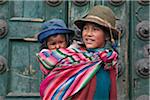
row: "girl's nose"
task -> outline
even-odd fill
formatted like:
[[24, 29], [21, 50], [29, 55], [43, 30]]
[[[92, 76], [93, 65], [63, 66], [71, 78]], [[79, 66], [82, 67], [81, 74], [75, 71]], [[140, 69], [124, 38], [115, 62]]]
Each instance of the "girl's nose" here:
[[87, 32], [87, 36], [92, 36], [92, 31], [90, 30], [88, 31]]

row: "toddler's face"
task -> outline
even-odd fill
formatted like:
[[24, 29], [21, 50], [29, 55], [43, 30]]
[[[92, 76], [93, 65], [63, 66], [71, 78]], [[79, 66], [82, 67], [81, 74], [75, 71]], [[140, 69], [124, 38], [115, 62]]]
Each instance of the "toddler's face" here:
[[56, 35], [48, 37], [47, 44], [48, 49], [52, 50], [62, 48], [66, 48], [67, 46], [67, 44], [66, 39], [64, 35]]
[[83, 40], [85, 44], [86, 48], [99, 48], [104, 47], [105, 43], [105, 34], [103, 30], [98, 27], [99, 26], [93, 23], [86, 23], [83, 28], [82, 35]]

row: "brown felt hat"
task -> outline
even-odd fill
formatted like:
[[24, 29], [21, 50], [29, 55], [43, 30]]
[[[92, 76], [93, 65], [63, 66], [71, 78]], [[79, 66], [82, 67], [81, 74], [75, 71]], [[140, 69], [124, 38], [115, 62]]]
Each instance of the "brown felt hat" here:
[[115, 26], [116, 18], [112, 10], [108, 7], [100, 5], [96, 5], [98, 6], [95, 6], [88, 12], [86, 16], [85, 16], [81, 19], [75, 21], [74, 23], [78, 28], [82, 30], [84, 25], [85, 25], [86, 22], [90, 22], [95, 23], [103, 27], [105, 28], [103, 29], [109, 30], [109, 32], [112, 40], [113, 39], [117, 40], [118, 39], [118, 35], [120, 34], [118, 30], [115, 29]]

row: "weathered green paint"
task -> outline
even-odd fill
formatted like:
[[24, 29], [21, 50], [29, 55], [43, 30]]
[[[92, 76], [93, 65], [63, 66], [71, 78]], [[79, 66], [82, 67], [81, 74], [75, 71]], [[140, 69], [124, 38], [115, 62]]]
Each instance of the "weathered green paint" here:
[[[7, 73], [2, 73], [4, 74], [0, 75], [0, 94], [1, 96], [5, 96], [7, 94], [7, 90], [6, 92], [7, 88], [7, 83], [6, 85], [7, 81]], [[4, 38], [0, 39], [0, 55], [6, 58], [7, 56], [7, 41], [6, 43], [7, 39], [5, 36]], [[7, 20], [7, 19], [9, 15], [7, 12], [8, 12], [8, 3], [7, 2], [3, 4], [6, 4], [4, 5], [0, 5], [0, 19]]]
[[90, 8], [94, 6], [94, 1], [91, 0], [90, 2], [86, 2], [88, 3], [83, 6], [79, 6], [74, 3], [75, 2], [69, 1], [68, 2], [68, 19], [69, 27], [74, 27], [74, 21], [80, 18], [85, 16], [88, 12]]
[[6, 100], [41, 100], [41, 98], [34, 98], [36, 97], [32, 98], [29, 98], [25, 96], [23, 97], [19, 98], [21, 97], [15, 98], [11, 97], [9, 98], [4, 99]]
[[10, 92], [10, 94], [13, 95], [13, 93], [17, 93], [17, 95], [24, 93], [38, 93], [39, 88], [35, 88], [40, 86], [39, 85], [41, 80], [41, 74], [38, 66], [39, 66], [37, 61], [36, 60], [35, 53], [39, 51], [38, 48], [39, 46], [40, 45], [35, 42], [25, 41], [21, 39], [15, 38], [12, 39], [9, 39], [9, 50], [8, 54], [9, 56], [8, 58], [10, 62], [9, 63], [10, 69], [9, 67], [9, 72], [8, 79], [9, 77], [8, 83], [12, 83], [8, 85], [8, 96]]
[[[133, 100], [136, 99], [141, 96], [144, 95], [150, 96], [149, 92], [149, 82], [150, 78], [143, 78], [138, 75], [137, 76], [136, 69], [137, 71], [136, 66], [137, 62], [142, 59], [149, 59], [149, 53], [148, 48], [146, 52], [145, 53], [144, 47], [144, 46], [149, 45], [149, 49], [150, 48], [149, 41], [144, 40], [140, 39], [137, 35], [136, 27], [140, 22], [145, 20], [148, 21], [149, 21], [149, 12], [150, 6], [148, 5], [141, 5], [138, 1], [136, 2], [131, 2], [131, 6], [130, 19], [130, 31], [129, 29], [130, 35], [130, 40], [129, 46], [130, 44], [129, 52], [130, 56], [129, 60], [130, 64], [130, 95]], [[150, 65], [148, 65], [144, 67], [150, 67]], [[138, 13], [138, 16], [135, 16], [136, 13]], [[145, 54], [147, 51], [148, 53], [146, 56]], [[150, 34], [150, 30], [149, 33], [147, 34]], [[150, 27], [149, 25], [148, 27]], [[143, 63], [145, 63], [144, 61]]]
[[49, 5], [45, 2], [44, 1], [45, 11], [44, 9], [45, 15], [45, 19], [48, 20], [54, 18], [59, 18], [63, 19], [67, 24], [68, 12], [68, 4], [67, 6], [68, 2], [61, 2], [58, 6], [54, 6], [54, 7]]
[[104, 5], [106, 5], [110, 7], [114, 12], [118, 20], [117, 21], [117, 25], [119, 22], [121, 26], [122, 25], [123, 30], [121, 34], [120, 48], [119, 46], [118, 50], [119, 54], [120, 66], [123, 68], [120, 70], [124, 71], [121, 73], [122, 75], [118, 77], [117, 81], [118, 95], [118, 99], [120, 100], [124, 100], [130, 98], [128, 97], [129, 93], [128, 95], [129, 91], [128, 93], [129, 89], [128, 91], [129, 87], [128, 89], [129, 82], [128, 77], [128, 56], [127, 58], [128, 54], [128, 38], [129, 34], [128, 32], [129, 26], [128, 28], [129, 14], [128, 16], [129, 8], [128, 10], [129, 6], [129, 2], [127, 1], [118, 6], [113, 5], [109, 2], [104, 2]]
[[[33, 1], [8, 1], [3, 4], [0, 4], [0, 18], [6, 21], [8, 25], [9, 30], [7, 34], [4, 38], [0, 38], [0, 55], [5, 57], [8, 61], [9, 68], [7, 72], [0, 74], [0, 94], [0, 98], [6, 98], [6, 100], [40, 100], [39, 91], [39, 84], [42, 79], [42, 75], [40, 71], [38, 62], [36, 60], [35, 53], [39, 51], [40, 44], [35, 40], [36, 34], [40, 31], [41, 27], [40, 27], [43, 22], [52, 18], [60, 18], [65, 20], [69, 27], [74, 28], [73, 22], [77, 19], [83, 17], [87, 13], [89, 9], [95, 5], [105, 5], [111, 7], [117, 17], [117, 23], [121, 24], [123, 28], [123, 32], [121, 38], [121, 43], [118, 49], [120, 56], [119, 56], [122, 68], [123, 73], [119, 76], [117, 80], [118, 86], [118, 100], [136, 100], [140, 96], [144, 95], [148, 96], [149, 90], [149, 78], [143, 78], [136, 74], [136, 66], [137, 62], [141, 59], [148, 59], [144, 54], [144, 46], [149, 44], [149, 41], [141, 40], [137, 35], [136, 26], [140, 21], [147, 20], [148, 22], [149, 14], [148, 16], [149, 9], [149, 5], [142, 5], [137, 1], [125, 1], [119, 5], [115, 5], [110, 3], [111, 0], [106, 1], [104, 0], [92, 0], [84, 5], [77, 5], [72, 1], [62, 1], [59, 5], [53, 6], [49, 5], [44, 1], [31, 0]], [[137, 18], [136, 13], [139, 13]], [[149, 50], [148, 55], [149, 57]]]
[[129, 3], [130, 2], [126, 1], [121, 4], [117, 6], [110, 3], [110, 1], [108, 2], [104, 1], [106, 2], [103, 2], [103, 4], [110, 7], [114, 12], [117, 18], [117, 25], [119, 22], [121, 26], [122, 25], [123, 30], [121, 34], [122, 34], [121, 36], [120, 47], [118, 48], [119, 56], [119, 61], [120, 65], [122, 68], [121, 70], [123, 71], [119, 77], [117, 79], [117, 85], [118, 95], [118, 99], [121, 100], [127, 99], [129, 98], [128, 94], [129, 88], [128, 89], [129, 85], [128, 72], [129, 65], [128, 67], [128, 45], [129, 31], [128, 33], [129, 28], [128, 23], [129, 25]]

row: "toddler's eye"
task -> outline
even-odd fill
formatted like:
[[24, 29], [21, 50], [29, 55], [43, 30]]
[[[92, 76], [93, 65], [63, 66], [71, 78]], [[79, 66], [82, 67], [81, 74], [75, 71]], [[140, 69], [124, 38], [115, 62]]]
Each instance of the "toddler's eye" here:
[[51, 45], [56, 45], [56, 43], [52, 43]]
[[54, 42], [50, 43], [47, 44], [49, 45], [56, 45], [56, 43]]
[[60, 44], [62, 44], [66, 41], [59, 41]]

